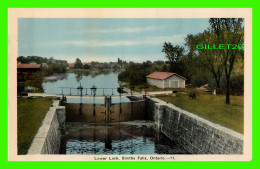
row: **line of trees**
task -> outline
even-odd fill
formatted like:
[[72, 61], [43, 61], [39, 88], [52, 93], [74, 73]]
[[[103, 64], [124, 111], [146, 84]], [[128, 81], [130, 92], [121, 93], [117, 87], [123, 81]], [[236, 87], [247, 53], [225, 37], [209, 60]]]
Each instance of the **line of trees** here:
[[42, 72], [43, 76], [51, 75], [55, 73], [65, 73], [67, 69], [68, 64], [66, 60], [61, 60], [55, 59], [52, 57], [49, 58], [37, 56], [29, 56], [25, 57], [23, 56], [19, 56], [17, 59], [17, 61], [22, 63], [23, 64], [28, 64], [33, 62], [38, 64], [42, 64]]
[[77, 57], [74, 63], [74, 69], [94, 69], [102, 71], [102, 70], [109, 69], [117, 70], [122, 68], [122, 66], [125, 62], [119, 59], [117, 59], [121, 61], [119, 62], [99, 62], [93, 61], [89, 63], [82, 63], [82, 61], [78, 58]]
[[[197, 85], [201, 85], [210, 82], [212, 76], [215, 82], [212, 86], [216, 88], [219, 93], [225, 91], [226, 95], [226, 104], [230, 104], [230, 93], [236, 93], [243, 94], [243, 82], [244, 84], [243, 76], [244, 76], [243, 72], [244, 50], [242, 49], [234, 49], [225, 47], [224, 49], [198, 49], [196, 46], [199, 44], [220, 46], [218, 45], [223, 44], [234, 44], [238, 45], [244, 43], [244, 37], [243, 18], [210, 18], [209, 21], [210, 27], [202, 33], [194, 34], [189, 34], [185, 39], [185, 44], [188, 49], [187, 53], [184, 55], [184, 48], [179, 46], [174, 46], [170, 43], [164, 43], [162, 52], [164, 52], [166, 57], [170, 61], [170, 66], [169, 70], [180, 74], [186, 77], [190, 83]], [[221, 82], [224, 83], [226, 84], [222, 86]]]
[[151, 73], [155, 71], [167, 71], [167, 67], [169, 67], [169, 64], [163, 61], [157, 60], [159, 61], [153, 61], [155, 62], [148, 61], [141, 63], [135, 63], [133, 62], [125, 63], [124, 68], [125, 70], [120, 73], [119, 72], [118, 79], [119, 81], [126, 82], [131, 86], [133, 87], [138, 85], [147, 86], [146, 76]]

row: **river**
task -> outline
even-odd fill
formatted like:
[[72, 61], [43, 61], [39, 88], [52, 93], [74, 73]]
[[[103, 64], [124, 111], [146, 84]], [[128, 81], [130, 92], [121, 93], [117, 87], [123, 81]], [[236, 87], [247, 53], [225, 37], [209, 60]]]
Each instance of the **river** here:
[[[68, 95], [70, 94], [75, 95], [80, 95], [79, 90], [75, 89], [81, 85], [84, 88], [91, 88], [94, 84], [97, 88], [96, 95], [117, 95], [119, 94], [116, 89], [119, 85], [118, 80], [118, 73], [120, 72], [114, 72], [110, 71], [98, 73], [92, 73], [85, 71], [87, 72], [75, 72], [71, 73], [57, 74], [54, 76], [45, 78], [45, 80], [43, 84], [44, 92], [48, 94], [62, 94], [62, 88], [60, 87], [63, 87], [63, 94]], [[83, 89], [83, 95], [90, 95], [92, 90], [88, 89]], [[99, 88], [106, 88], [105, 90], [101, 89]], [[110, 88], [115, 88], [113, 89]]]
[[[85, 96], [81, 98], [77, 97], [67, 97], [67, 102], [70, 103], [99, 103], [104, 104], [104, 97], [98, 97], [101, 96], [112, 96], [112, 103], [121, 102], [126, 102], [130, 100], [125, 97], [115, 97], [120, 94], [117, 92], [117, 88], [120, 86], [118, 80], [118, 72], [107, 71], [103, 72], [91, 72], [85, 71], [83, 72], [73, 72], [60, 74], [56, 74], [50, 77], [46, 77], [42, 85], [45, 93], [48, 94], [53, 94], [76, 95], [80, 95], [80, 91], [76, 88], [81, 85], [84, 89], [82, 91], [82, 95]], [[90, 89], [93, 85], [97, 87], [95, 99], [93, 99], [93, 93]], [[84, 97], [86, 96], [92, 96], [90, 97]]]

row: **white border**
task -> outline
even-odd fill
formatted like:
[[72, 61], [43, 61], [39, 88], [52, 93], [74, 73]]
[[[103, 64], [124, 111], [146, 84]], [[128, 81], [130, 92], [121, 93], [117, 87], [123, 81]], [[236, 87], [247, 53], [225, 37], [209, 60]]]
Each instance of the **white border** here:
[[[211, 17], [218, 18], [222, 17], [227, 18], [238, 17], [245, 18], [245, 60], [244, 64], [245, 66], [244, 99], [244, 139], [244, 155], [163, 155], [164, 156], [174, 156], [175, 160], [173, 161], [248, 161], [252, 160], [252, 9], [250, 8], [76, 8], [12, 8], [8, 10], [8, 160], [11, 161], [93, 161], [97, 155], [17, 155], [17, 96], [16, 89], [17, 85], [16, 81], [17, 77], [16, 70], [16, 62], [18, 54], [18, 28], [17, 24], [18, 18], [97, 18], [209, 18]], [[112, 157], [115, 155], [103, 155], [97, 157]], [[151, 155], [161, 157], [162, 155]], [[132, 155], [133, 157], [137, 157], [137, 155]], [[146, 158], [150, 158], [149, 154]]]

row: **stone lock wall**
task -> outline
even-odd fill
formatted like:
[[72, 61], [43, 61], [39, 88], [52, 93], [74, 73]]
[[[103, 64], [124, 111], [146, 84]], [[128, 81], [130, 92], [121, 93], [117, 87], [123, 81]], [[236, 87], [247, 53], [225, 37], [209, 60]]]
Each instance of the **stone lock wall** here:
[[66, 120], [65, 117], [65, 107], [63, 106], [59, 106], [59, 101], [55, 100], [52, 108], [51, 106], [45, 117], [42, 123], [42, 125], [39, 129], [33, 141], [31, 146], [28, 151], [28, 155], [37, 154], [57, 154], [59, 153], [60, 143], [61, 131], [64, 129]]
[[243, 154], [243, 135], [239, 133], [215, 123], [183, 110], [173, 105], [160, 100], [155, 98], [148, 98], [147, 103], [150, 108], [148, 110], [156, 124], [156, 128], [163, 133], [173, 140], [176, 141], [191, 153], [196, 154]]
[[[148, 97], [146, 101], [146, 113], [150, 119], [154, 120], [157, 129], [173, 140], [177, 142], [192, 154], [243, 154], [243, 135], [232, 130], [219, 125], [177, 107], [155, 98], [150, 98]], [[53, 105], [47, 113], [36, 135], [28, 152], [28, 154], [58, 154], [59, 152], [61, 133], [65, 127], [66, 117], [65, 107], [59, 105], [59, 101], [54, 101]]]

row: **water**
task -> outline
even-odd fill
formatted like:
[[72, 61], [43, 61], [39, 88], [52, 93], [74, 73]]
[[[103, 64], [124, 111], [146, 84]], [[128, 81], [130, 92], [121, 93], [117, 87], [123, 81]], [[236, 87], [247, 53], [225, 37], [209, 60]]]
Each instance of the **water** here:
[[[75, 97], [71, 97], [67, 96], [67, 103], [81, 103], [85, 104], [83, 103], [94, 104], [92, 103], [101, 104], [105, 104], [105, 100], [104, 99], [106, 98], [102, 97], [81, 97], [83, 98]], [[112, 99], [111, 98], [111, 103], [119, 103], [121, 102], [122, 103], [131, 101], [126, 97], [122, 97], [124, 96], [120, 97], [119, 96], [117, 97], [111, 97]]]
[[150, 122], [145, 122], [130, 122], [107, 124], [93, 124], [71, 123], [67, 123], [67, 134], [62, 137], [61, 141], [60, 154], [72, 154], [107, 155], [126, 155], [133, 154], [131, 155], [170, 154], [190, 154], [179, 145], [172, 141], [163, 134], [155, 131], [154, 127], [154, 123]]
[[[81, 84], [83, 88], [91, 88], [94, 84], [97, 88], [111, 88], [109, 89], [97, 89], [96, 94], [97, 95], [117, 95], [119, 94], [115, 88], [119, 87], [118, 78], [118, 72], [103, 72], [99, 73], [79, 72], [76, 72], [72, 73], [58, 74], [55, 76], [45, 78], [45, 82], [43, 84], [44, 92], [48, 94], [62, 94], [62, 89], [59, 87], [68, 87], [63, 89], [63, 94], [68, 95], [71, 93], [73, 95], [78, 95], [80, 94], [78, 90], [76, 88]], [[86, 92], [86, 89], [83, 89], [83, 95], [87, 95], [86, 94], [90, 95], [92, 90], [88, 89]], [[74, 88], [70, 90], [69, 88]], [[115, 89], [110, 89], [113, 88]]]
[[[140, 121], [130, 122], [103, 124], [90, 124], [66, 122], [66, 134], [61, 137], [60, 154], [102, 154], [106, 155], [143, 154], [190, 154], [186, 150], [168, 138], [163, 134], [155, 131], [153, 122]], [[62, 90], [58, 87], [66, 87], [68, 88], [63, 90], [63, 94], [68, 95], [78, 95], [80, 94], [76, 88], [81, 84], [83, 88], [90, 88], [94, 85], [98, 88], [115, 88], [119, 87], [118, 78], [117, 79], [118, 73], [112, 72], [97, 74], [91, 74], [88, 72], [81, 72], [75, 73], [58, 74], [57, 76], [49, 77], [46, 80], [43, 85], [46, 94], [62, 94]], [[91, 94], [89, 90], [83, 89], [83, 97], [67, 96], [67, 103], [89, 103], [104, 104], [104, 97], [100, 97], [99, 95], [120, 95], [116, 90], [108, 89], [104, 90], [102, 89], [98, 89], [95, 97], [85, 96]], [[116, 103], [121, 102], [121, 103], [128, 102], [128, 98], [124, 97], [112, 96], [112, 103]], [[74, 88], [70, 92], [70, 88]]]

